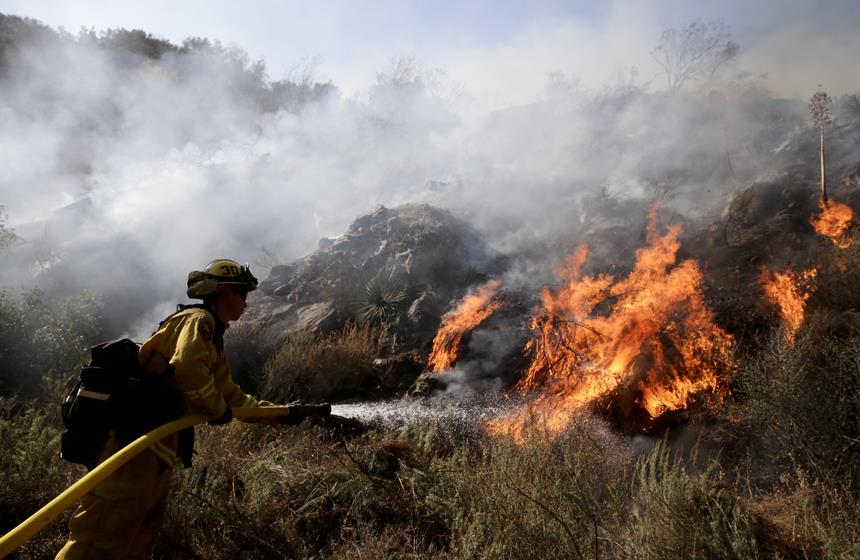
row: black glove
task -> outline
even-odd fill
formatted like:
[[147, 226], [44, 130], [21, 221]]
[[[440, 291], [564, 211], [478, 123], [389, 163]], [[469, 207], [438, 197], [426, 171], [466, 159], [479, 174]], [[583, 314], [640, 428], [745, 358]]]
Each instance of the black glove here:
[[228, 405], [224, 413], [218, 418], [212, 419], [207, 422], [210, 425], [221, 425], [229, 423], [232, 420], [233, 416], [231, 407]]
[[299, 425], [304, 420], [309, 417], [328, 417], [331, 413], [331, 405], [327, 403], [317, 405], [303, 404], [296, 403], [287, 405], [289, 408], [289, 414], [278, 417], [278, 424]]

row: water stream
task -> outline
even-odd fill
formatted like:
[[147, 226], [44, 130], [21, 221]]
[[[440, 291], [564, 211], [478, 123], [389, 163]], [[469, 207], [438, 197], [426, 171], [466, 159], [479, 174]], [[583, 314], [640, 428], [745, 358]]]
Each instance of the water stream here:
[[432, 425], [460, 431], [472, 431], [484, 425], [488, 420], [500, 416], [514, 407], [514, 403], [504, 399], [482, 397], [456, 400], [449, 399], [392, 400], [388, 401], [336, 404], [332, 405], [332, 414], [356, 419], [365, 423], [387, 428], [394, 428], [406, 425]]

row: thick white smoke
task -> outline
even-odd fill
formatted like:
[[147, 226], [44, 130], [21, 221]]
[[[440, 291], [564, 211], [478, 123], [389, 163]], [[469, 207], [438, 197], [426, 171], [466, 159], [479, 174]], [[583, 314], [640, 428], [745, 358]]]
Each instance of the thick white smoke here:
[[583, 219], [582, 198], [607, 193], [646, 199], [657, 197], [685, 212], [700, 215], [719, 208], [726, 193], [778, 165], [779, 155], [759, 152], [757, 141], [762, 133], [786, 134], [804, 128], [804, 101], [788, 102], [779, 123], [763, 110], [770, 96], [740, 83], [716, 85], [686, 96], [670, 97], [632, 76], [598, 87], [566, 89], [564, 76], [546, 77], [546, 90], [529, 103], [490, 112], [446, 82], [445, 77], [404, 59], [379, 72], [375, 85], [358, 96], [346, 96], [331, 86], [313, 99], [295, 104], [294, 110], [262, 111], [255, 93], [267, 78], [260, 67], [255, 76], [240, 52], [208, 48], [166, 53], [158, 60], [99, 47], [93, 37], [66, 37], [23, 46], [0, 82], [0, 153], [0, 201], [21, 238], [5, 255], [0, 284], [14, 291], [38, 284], [50, 293], [65, 294], [85, 289], [108, 294], [110, 326], [142, 334], [175, 303], [184, 300], [185, 274], [218, 256], [251, 262], [264, 272], [265, 266], [298, 258], [312, 251], [321, 237], [340, 235], [355, 216], [376, 205], [419, 201], [440, 205], [471, 221], [500, 250], [516, 253], [571, 233]]

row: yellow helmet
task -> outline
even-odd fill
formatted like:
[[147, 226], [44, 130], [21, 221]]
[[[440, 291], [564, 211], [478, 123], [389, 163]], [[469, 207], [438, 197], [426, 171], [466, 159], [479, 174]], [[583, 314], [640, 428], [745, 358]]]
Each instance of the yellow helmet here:
[[187, 295], [191, 298], [201, 298], [215, 293], [219, 286], [228, 285], [240, 286], [249, 291], [256, 289], [258, 282], [249, 269], [248, 265], [240, 265], [235, 261], [227, 259], [217, 259], [212, 261], [201, 271], [193, 271], [188, 274]]

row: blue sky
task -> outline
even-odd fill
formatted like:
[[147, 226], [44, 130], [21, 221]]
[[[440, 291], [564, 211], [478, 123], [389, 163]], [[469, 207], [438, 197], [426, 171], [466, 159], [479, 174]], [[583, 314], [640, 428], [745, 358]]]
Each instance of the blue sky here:
[[118, 0], [0, 0], [0, 12], [25, 16], [74, 32], [81, 28], [139, 28], [178, 43], [187, 36], [201, 36], [240, 46], [254, 59], [264, 59], [272, 79], [279, 79], [312, 65], [317, 78], [335, 82], [347, 95], [362, 90], [396, 57], [413, 56], [423, 68], [441, 70], [450, 83], [490, 105], [514, 104], [535, 97], [546, 85], [546, 74], [557, 69], [595, 89], [629, 67], [635, 67], [642, 82], [654, 79], [660, 74], [649, 54], [663, 29], [681, 26], [695, 18], [726, 23], [744, 49], [746, 69], [754, 73], [768, 73], [771, 87], [789, 94], [805, 95], [806, 82], [827, 83], [836, 91], [852, 91], [855, 87], [853, 52], [860, 52], [855, 30], [860, 27], [860, 0], [728, 0], [718, 1], [648, 0], [580, 1], [534, 0], [421, 1], [415, 0], [337, 0], [310, 2], [303, 0], [150, 0], [144, 3]]

